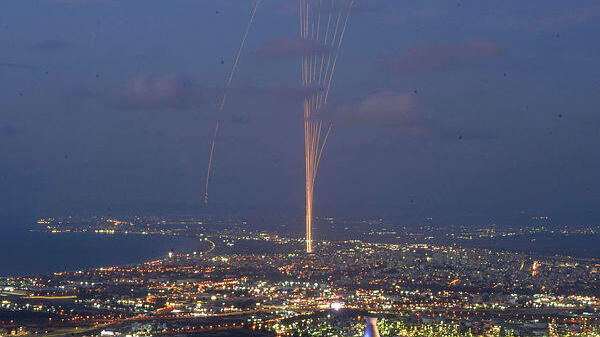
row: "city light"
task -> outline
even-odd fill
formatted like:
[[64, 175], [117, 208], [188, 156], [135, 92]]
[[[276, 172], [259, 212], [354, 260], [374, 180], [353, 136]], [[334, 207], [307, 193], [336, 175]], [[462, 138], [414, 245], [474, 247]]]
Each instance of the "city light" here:
[[343, 303], [339, 302], [334, 302], [331, 304], [331, 308], [336, 311], [337, 311], [341, 310], [344, 306]]

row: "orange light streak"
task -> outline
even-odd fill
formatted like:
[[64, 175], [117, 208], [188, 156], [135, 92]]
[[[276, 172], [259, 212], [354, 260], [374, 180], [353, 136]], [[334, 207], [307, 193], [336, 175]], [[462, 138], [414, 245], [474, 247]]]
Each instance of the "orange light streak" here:
[[[314, 93], [304, 99], [303, 105], [304, 123], [305, 153], [306, 233], [306, 252], [313, 253], [313, 216], [314, 190], [318, 168], [323, 155], [326, 143], [332, 129], [332, 124], [328, 126], [326, 131], [323, 130], [323, 121], [312, 116], [316, 113], [321, 112], [327, 104], [333, 81], [333, 77], [342, 43], [344, 38], [354, 0], [331, 0], [327, 15], [321, 15], [324, 9], [323, 2], [329, 0], [318, 0], [318, 6], [316, 0], [299, 0], [299, 23], [300, 37], [311, 42], [318, 42], [327, 48], [331, 48], [331, 52], [327, 53], [321, 51], [320, 60], [318, 54], [314, 53], [303, 55], [301, 60], [302, 76], [302, 84], [309, 89], [317, 89]], [[311, 18], [311, 11], [317, 11], [316, 15]]]

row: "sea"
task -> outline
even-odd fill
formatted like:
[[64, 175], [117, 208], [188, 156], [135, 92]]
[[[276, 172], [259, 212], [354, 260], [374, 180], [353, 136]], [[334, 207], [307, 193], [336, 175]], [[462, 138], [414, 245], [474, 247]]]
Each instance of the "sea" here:
[[553, 234], [538, 234], [503, 238], [486, 239], [458, 240], [454, 243], [464, 247], [483, 248], [498, 250], [516, 251], [544, 255], [566, 255], [581, 258], [600, 258], [600, 235], [596, 234], [575, 234], [571, 235]]
[[[48, 274], [55, 272], [80, 270], [108, 266], [133, 264], [165, 257], [171, 249], [178, 254], [205, 250], [208, 243], [191, 238], [155, 235], [117, 234], [113, 235], [89, 233], [63, 233], [55, 234], [22, 230], [7, 230], [0, 232], [0, 277], [15, 276], [32, 276]], [[600, 235], [548, 235], [522, 236], [522, 237], [448, 241], [442, 240], [436, 244], [454, 244], [465, 247], [518, 251], [542, 255], [568, 255], [584, 258], [600, 258]], [[263, 246], [255, 242], [251, 243], [236, 245], [236, 251], [240, 250], [250, 252], [279, 250], [284, 249], [294, 250], [299, 247]]]
[[121, 234], [115, 235], [88, 233], [61, 233], [55, 234], [22, 230], [9, 230], [1, 232], [0, 239], [0, 277], [13, 276], [32, 276], [48, 274], [63, 271], [70, 271], [107, 266], [124, 265], [143, 262], [167, 256], [171, 249], [177, 253], [184, 253], [203, 250], [208, 244], [192, 238], [154, 235]]

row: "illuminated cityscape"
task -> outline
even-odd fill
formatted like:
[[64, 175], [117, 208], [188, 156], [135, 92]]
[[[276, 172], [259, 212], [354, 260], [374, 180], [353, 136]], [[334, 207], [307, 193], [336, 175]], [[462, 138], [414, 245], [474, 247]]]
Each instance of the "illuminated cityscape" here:
[[[304, 253], [304, 239], [287, 233], [279, 227], [271, 231], [255, 231], [244, 229], [248, 224], [243, 220], [202, 217], [134, 217], [125, 218], [95, 217], [73, 217], [40, 219], [34, 229], [54, 235], [82, 235], [91, 231], [97, 235], [135, 235], [186, 236], [198, 240], [196, 251], [166, 252], [164, 257], [144, 263], [73, 271], [28, 277], [4, 277], [0, 279], [3, 315], [0, 322], [2, 336], [36, 334], [64, 337], [73, 334], [81, 336], [164, 336], [175, 335], [201, 336], [205, 333], [248, 331], [267, 336], [361, 336], [365, 328], [365, 316], [379, 317], [377, 325], [381, 336], [469, 336], [473, 335], [512, 336], [548, 335], [553, 336], [596, 336], [600, 334], [600, 259], [466, 247], [442, 243], [446, 239], [468, 241], [474, 237], [485, 238], [546, 235], [595, 235], [600, 228], [550, 228], [546, 225], [534, 225], [518, 230], [491, 225], [474, 228], [437, 229], [433, 226], [408, 227], [389, 224], [381, 219], [355, 221], [319, 218], [321, 227], [344, 228], [338, 239], [315, 244], [315, 254]], [[381, 230], [360, 232], [361, 223], [381, 223]], [[389, 243], [390, 239], [398, 237], [405, 243]]]

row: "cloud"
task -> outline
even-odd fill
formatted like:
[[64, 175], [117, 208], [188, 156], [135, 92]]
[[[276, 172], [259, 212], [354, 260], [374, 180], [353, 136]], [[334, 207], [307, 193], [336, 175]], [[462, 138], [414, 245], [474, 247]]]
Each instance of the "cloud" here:
[[365, 125], [376, 126], [403, 127], [415, 130], [423, 128], [425, 124], [425, 120], [422, 115], [418, 113], [417, 109], [418, 103], [415, 95], [410, 93], [402, 93], [390, 91], [372, 93], [360, 101], [343, 104], [332, 110], [330, 117], [333, 122], [348, 125]]
[[487, 141], [498, 138], [495, 132], [477, 122], [460, 119], [449, 120], [442, 118], [433, 119], [422, 111], [417, 95], [411, 93], [391, 91], [373, 92], [360, 100], [343, 104], [324, 113], [318, 117], [336, 124], [350, 126], [384, 127], [401, 129], [403, 135], [441, 140], [468, 141]]
[[292, 58], [313, 55], [319, 55], [328, 54], [331, 52], [331, 48], [319, 41], [302, 39], [298, 37], [287, 36], [283, 37], [280, 37], [268, 40], [260, 46], [257, 53], [260, 57], [273, 58]]
[[157, 77], [143, 76], [132, 79], [127, 87], [121, 93], [117, 94], [114, 100], [118, 106], [127, 109], [163, 109], [182, 110], [197, 107], [205, 104], [205, 98], [198, 85], [192, 80], [182, 77], [170, 75], [165, 75]]
[[412, 74], [429, 73], [443, 70], [463, 64], [475, 59], [486, 58], [500, 55], [505, 51], [502, 47], [494, 42], [486, 40], [471, 40], [465, 42], [454, 44], [428, 44], [418, 45], [396, 55], [388, 62], [390, 69], [405, 74]]

